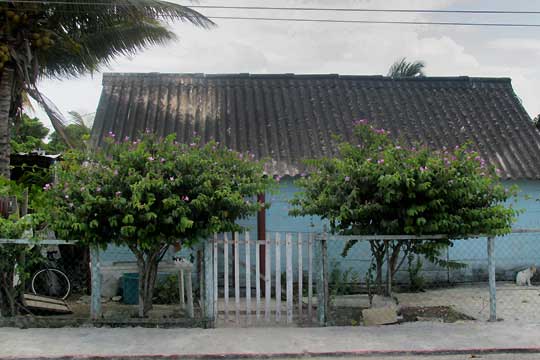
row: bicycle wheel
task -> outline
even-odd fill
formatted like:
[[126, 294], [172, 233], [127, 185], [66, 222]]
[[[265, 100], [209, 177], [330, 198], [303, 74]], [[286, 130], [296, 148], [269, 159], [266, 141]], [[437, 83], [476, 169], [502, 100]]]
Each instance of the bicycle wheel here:
[[58, 269], [49, 268], [38, 271], [33, 277], [31, 283], [33, 294], [38, 295], [65, 299], [69, 296], [71, 289], [71, 285], [67, 275]]

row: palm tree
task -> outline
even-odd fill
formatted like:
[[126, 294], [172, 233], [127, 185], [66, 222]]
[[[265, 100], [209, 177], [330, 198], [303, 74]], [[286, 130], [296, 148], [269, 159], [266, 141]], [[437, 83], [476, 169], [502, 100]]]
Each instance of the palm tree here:
[[[81, 150], [88, 150], [88, 141], [90, 136], [92, 123], [93, 123], [95, 113], [83, 115], [75, 111], [70, 111], [68, 114], [70, 119], [69, 124], [64, 129], [64, 135], [68, 138], [69, 142], [73, 148]], [[69, 149], [66, 143], [57, 132], [53, 132], [49, 137], [50, 140], [46, 147], [46, 150], [51, 153], [62, 153]]]
[[60, 113], [48, 99], [40, 93], [36, 86], [37, 81], [42, 78], [57, 78], [78, 76], [85, 73], [97, 71], [106, 66], [116, 57], [124, 55], [133, 55], [153, 45], [160, 45], [176, 39], [175, 34], [165, 27], [168, 22], [176, 20], [187, 22], [207, 29], [214, 24], [201, 14], [187, 7], [161, 0], [112, 0], [98, 2], [94, 0], [74, 0], [24, 1], [11, 0], [0, 2], [0, 175], [9, 175], [9, 124], [21, 117], [23, 101], [26, 95], [32, 97], [43, 107], [56, 131], [69, 144], [69, 139], [63, 132], [64, 121]]
[[395, 61], [391, 66], [387, 75], [392, 78], [403, 78], [420, 77], [425, 76], [424, 69], [426, 64], [422, 61], [418, 61], [408, 62], [406, 58], [404, 57], [399, 60]]

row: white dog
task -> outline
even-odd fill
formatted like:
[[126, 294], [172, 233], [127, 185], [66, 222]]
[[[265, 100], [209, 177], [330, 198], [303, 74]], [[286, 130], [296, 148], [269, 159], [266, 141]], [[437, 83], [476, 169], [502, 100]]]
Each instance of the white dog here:
[[531, 278], [535, 275], [536, 271], [536, 267], [534, 265], [517, 273], [516, 280], [516, 284], [519, 286], [531, 286]]

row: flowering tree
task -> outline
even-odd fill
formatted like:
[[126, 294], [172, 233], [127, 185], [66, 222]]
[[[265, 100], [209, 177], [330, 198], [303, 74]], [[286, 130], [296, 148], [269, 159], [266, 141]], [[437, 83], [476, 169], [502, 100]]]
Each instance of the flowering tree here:
[[[26, 230], [38, 229], [44, 216], [40, 211], [42, 207], [42, 190], [36, 186], [28, 188], [25, 184], [18, 184], [0, 177], [0, 201], [4, 205], [0, 212], [0, 239], [19, 239], [23, 236], [28, 237], [35, 232]], [[0, 244], [0, 317], [15, 316], [21, 304], [21, 297], [25, 289], [23, 285], [30, 275], [29, 270], [40, 262], [40, 257], [33, 250], [34, 246], [28, 246], [21, 244]], [[6, 205], [10, 201], [14, 201], [14, 206], [8, 209]], [[37, 246], [39, 240], [32, 236]], [[29, 211], [31, 215], [26, 216]]]
[[[347, 235], [394, 235], [401, 234], [420, 235], [447, 234], [449, 239], [479, 234], [499, 235], [509, 232], [516, 213], [511, 207], [507, 207], [503, 204], [513, 194], [498, 182], [495, 168], [488, 166], [480, 156], [465, 145], [433, 151], [424, 146], [407, 147], [400, 143], [392, 141], [384, 129], [375, 129], [364, 120], [356, 121], [355, 132], [360, 144], [341, 143], [339, 158], [310, 161], [313, 170], [310, 176], [302, 179], [299, 183], [303, 190], [293, 201], [293, 215], [316, 215], [329, 220], [332, 231]], [[430, 261], [441, 264], [445, 261], [439, 258], [441, 250], [452, 244], [449, 240], [419, 242], [392, 242], [389, 267], [394, 274], [401, 264], [400, 252], [423, 254]], [[382, 270], [386, 248], [383, 241], [370, 241], [371, 250], [376, 264], [378, 289], [382, 289]], [[357, 242], [349, 242], [344, 250], [344, 254]]]
[[104, 248], [111, 243], [128, 246], [137, 258], [139, 274], [139, 316], [144, 317], [152, 307], [152, 298], [160, 259], [169, 246], [180, 241], [189, 246], [215, 232], [234, 231], [239, 229], [236, 220], [256, 213], [260, 208], [258, 202], [247, 200], [268, 189], [272, 181], [264, 176], [262, 166], [245, 155], [221, 148], [215, 142], [203, 145], [196, 141], [189, 145], [177, 144], [172, 136], [162, 140], [146, 133], [140, 140], [118, 142], [111, 133], [107, 150], [99, 150], [92, 155], [75, 153], [62, 164], [57, 185], [46, 185], [51, 201], [52, 222], [62, 237], [80, 239], [87, 244]]

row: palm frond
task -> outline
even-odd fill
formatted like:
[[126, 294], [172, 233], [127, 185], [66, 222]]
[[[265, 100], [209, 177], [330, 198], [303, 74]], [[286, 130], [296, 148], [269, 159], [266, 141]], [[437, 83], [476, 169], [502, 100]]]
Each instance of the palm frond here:
[[425, 76], [424, 69], [426, 64], [422, 61], [407, 62], [409, 61], [404, 57], [399, 60], [393, 63], [389, 69], [388, 76], [394, 78], [403, 78], [420, 77]]
[[140, 20], [136, 22], [123, 20], [99, 30], [89, 31], [74, 38], [66, 38], [62, 41], [67, 43], [71, 40], [80, 46], [74, 47], [65, 46], [52, 48], [40, 58], [41, 68], [41, 75], [47, 77], [54, 77], [77, 76], [83, 73], [97, 71], [106, 66], [115, 58], [119, 56], [131, 56], [153, 45], [161, 45], [169, 41], [176, 39], [176, 35], [157, 22]]
[[65, 0], [60, 4], [56, 3], [50, 4], [43, 2], [43, 5], [51, 8], [59, 20], [66, 21], [73, 20], [73, 16], [77, 15], [79, 21], [84, 20], [87, 15], [91, 17], [97, 17], [101, 23], [113, 22], [119, 18], [127, 19], [125, 18], [139, 19], [143, 18], [160, 20], [165, 22], [182, 21], [188, 22], [200, 27], [209, 28], [215, 25], [212, 21], [200, 13], [186, 6], [167, 1], [155, 0], [110, 0], [106, 1], [84, 0]]
[[68, 146], [72, 147], [71, 143], [69, 139], [66, 135], [64, 130], [66, 122], [61, 112], [57, 108], [52, 101], [45, 96], [34, 86], [27, 86], [26, 91], [43, 109], [46, 113], [49, 118], [54, 129], [62, 138]]

